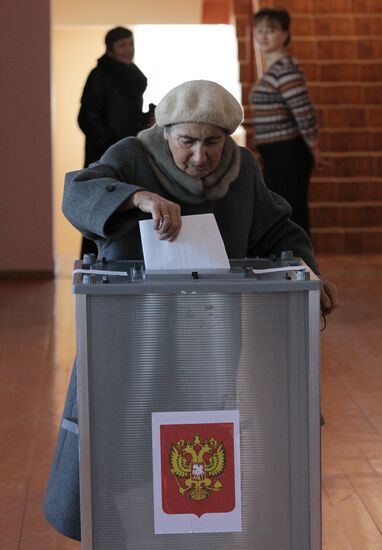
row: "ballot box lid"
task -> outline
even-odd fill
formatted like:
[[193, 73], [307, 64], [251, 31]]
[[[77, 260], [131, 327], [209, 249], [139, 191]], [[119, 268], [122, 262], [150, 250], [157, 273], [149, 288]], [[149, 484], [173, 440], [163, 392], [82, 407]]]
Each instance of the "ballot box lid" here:
[[179, 293], [274, 292], [320, 290], [320, 280], [314, 273], [300, 258], [292, 257], [285, 258], [270, 258], [242, 259], [230, 260], [230, 269], [194, 269], [179, 271], [165, 270], [147, 272], [143, 261], [108, 261], [104, 260], [76, 261], [74, 265], [73, 276], [73, 290], [75, 294], [118, 294]]

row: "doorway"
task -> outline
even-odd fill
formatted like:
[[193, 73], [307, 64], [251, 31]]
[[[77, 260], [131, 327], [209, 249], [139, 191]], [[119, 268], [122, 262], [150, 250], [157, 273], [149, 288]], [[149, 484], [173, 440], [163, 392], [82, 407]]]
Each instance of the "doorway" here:
[[[77, 125], [77, 117], [83, 87], [88, 74], [104, 51], [104, 36], [111, 26], [54, 26], [53, 33], [53, 149], [54, 183], [54, 221], [56, 272], [70, 272], [73, 262], [79, 255], [81, 236], [64, 217], [61, 211], [61, 206], [65, 173], [83, 167], [84, 137]], [[148, 86], [144, 98], [144, 111], [150, 103], [157, 104], [163, 95], [170, 89], [185, 80], [200, 79], [215, 80], [228, 89], [241, 102], [238, 68], [237, 44], [234, 25], [130, 25], [124, 24], [134, 32], [135, 42], [135, 62], [148, 78]], [[239, 129], [236, 139], [242, 142]]]

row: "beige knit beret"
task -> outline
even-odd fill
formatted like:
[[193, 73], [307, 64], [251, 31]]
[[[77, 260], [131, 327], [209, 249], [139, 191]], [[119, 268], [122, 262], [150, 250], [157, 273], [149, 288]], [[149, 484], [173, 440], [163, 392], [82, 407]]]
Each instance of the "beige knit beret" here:
[[232, 94], [223, 87], [215, 82], [204, 80], [195, 80], [182, 83], [168, 92], [161, 100], [157, 106], [155, 112], [157, 126], [164, 127], [171, 124], [191, 122], [205, 123], [217, 126], [232, 134], [243, 120], [243, 111], [241, 106]]

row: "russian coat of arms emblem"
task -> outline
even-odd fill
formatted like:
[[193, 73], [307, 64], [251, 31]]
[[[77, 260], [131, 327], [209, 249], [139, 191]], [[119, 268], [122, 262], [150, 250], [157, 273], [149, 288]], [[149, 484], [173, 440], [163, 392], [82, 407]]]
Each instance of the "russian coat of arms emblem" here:
[[213, 438], [201, 440], [200, 435], [196, 433], [193, 440], [187, 440], [181, 439], [171, 446], [169, 458], [172, 473], [177, 484], [179, 493], [180, 494], [195, 501], [200, 501], [208, 498], [212, 492], [219, 492], [222, 488], [222, 483], [218, 476], [223, 473], [225, 466], [225, 449], [223, 443]]
[[199, 517], [209, 513], [220, 513], [232, 511], [236, 506], [235, 487], [235, 468], [233, 423], [218, 422], [202, 424], [178, 424], [160, 425], [162, 506], [164, 512], [168, 514], [193, 514]]

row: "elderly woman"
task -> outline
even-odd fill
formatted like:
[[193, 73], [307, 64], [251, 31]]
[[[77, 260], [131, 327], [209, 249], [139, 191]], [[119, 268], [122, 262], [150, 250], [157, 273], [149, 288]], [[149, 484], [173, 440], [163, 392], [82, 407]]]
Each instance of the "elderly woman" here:
[[197, 214], [210, 212], [214, 213], [230, 258], [276, 254], [285, 249], [291, 249], [317, 271], [310, 240], [289, 218], [290, 206], [279, 196], [269, 192], [265, 185], [256, 159], [249, 150], [237, 146], [230, 136], [242, 121], [242, 108], [229, 92], [216, 83], [207, 81], [190, 81], [182, 84], [170, 91], [161, 101], [156, 110], [157, 125], [140, 133], [137, 138], [124, 139], [108, 149], [97, 163], [82, 171], [69, 173], [66, 179], [63, 210], [69, 221], [87, 237], [97, 241], [99, 256], [109, 259], [137, 259], [142, 257], [138, 220], [152, 216], [155, 229], [161, 239], [175, 239], [181, 227], [181, 215]]
[[[96, 240], [100, 256], [109, 259], [142, 259], [142, 249], [139, 232], [139, 220], [153, 217], [153, 227], [160, 239], [175, 240], [181, 229], [182, 215], [214, 213], [229, 257], [236, 258], [277, 254], [287, 249], [302, 257], [317, 273], [317, 268], [309, 238], [303, 230], [289, 219], [290, 207], [284, 199], [268, 190], [264, 183], [256, 158], [247, 148], [237, 146], [230, 136], [242, 121], [242, 108], [233, 96], [217, 83], [200, 80], [186, 82], [171, 90], [161, 101], [156, 110], [156, 125], [134, 137], [124, 139], [111, 147], [98, 161], [86, 169], [68, 174], [65, 187], [63, 210], [68, 219], [87, 237]], [[76, 437], [64, 434], [61, 430], [45, 502], [46, 517], [56, 528], [68, 536], [80, 539], [80, 530], [78, 476], [78, 451]], [[322, 294], [322, 309], [329, 313], [336, 305], [335, 288], [325, 281]], [[76, 379], [72, 376], [65, 408], [64, 416], [76, 416]]]

